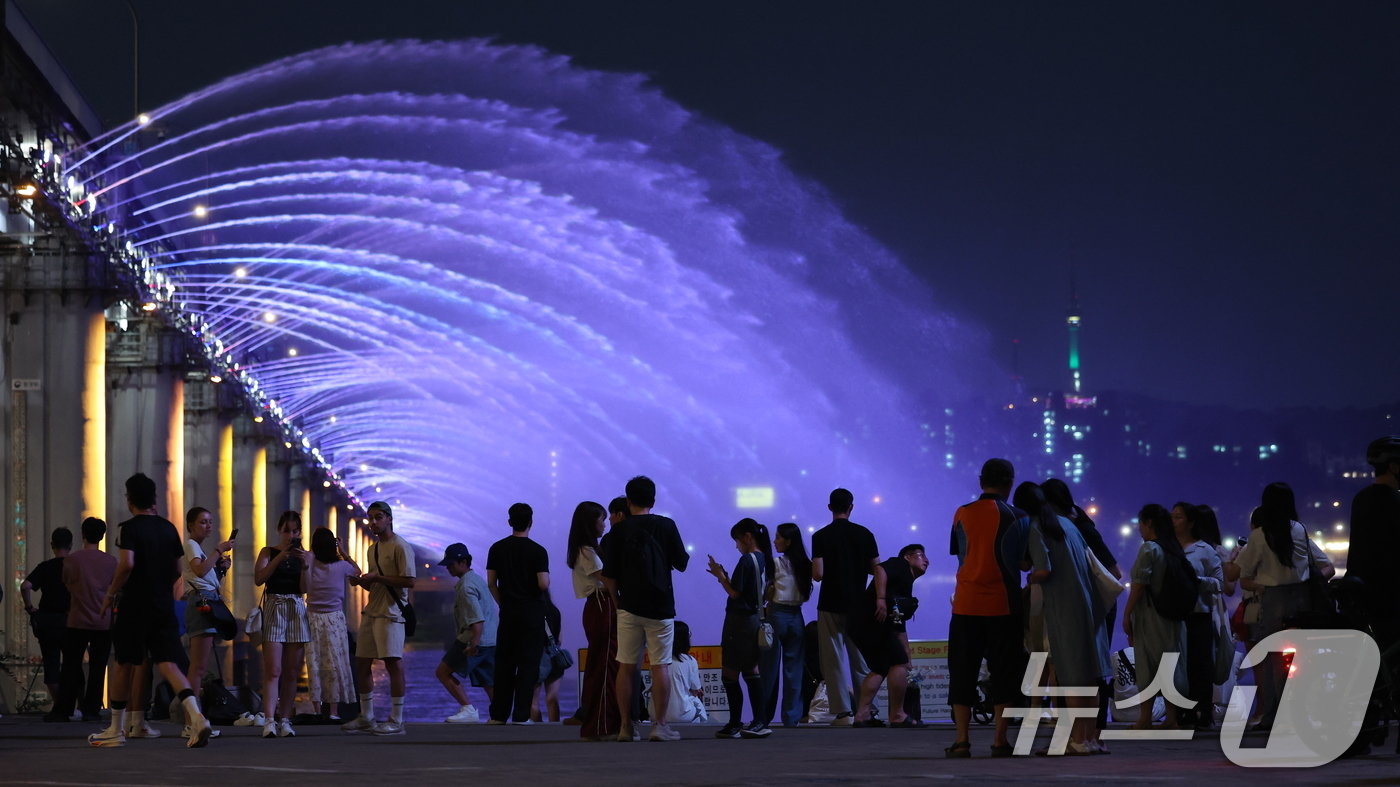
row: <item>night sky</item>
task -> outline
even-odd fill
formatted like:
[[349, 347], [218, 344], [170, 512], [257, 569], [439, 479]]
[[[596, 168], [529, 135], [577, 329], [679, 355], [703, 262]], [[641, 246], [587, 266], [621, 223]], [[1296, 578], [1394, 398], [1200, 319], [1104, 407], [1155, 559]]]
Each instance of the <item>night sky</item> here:
[[[1063, 388], [1066, 342], [1063, 324], [1073, 279], [1084, 307], [1084, 373], [1089, 389], [1138, 391], [1173, 400], [1253, 407], [1290, 405], [1365, 406], [1400, 400], [1400, 367], [1393, 361], [1396, 265], [1400, 254], [1400, 3], [1342, 3], [794, 2], [525, 2], [306, 0], [203, 4], [172, 0], [133, 0], [141, 16], [143, 110], [270, 60], [324, 45], [389, 38], [494, 37], [501, 42], [537, 44], [590, 68], [643, 73], [677, 102], [782, 150], [792, 168], [827, 189], [849, 218], [901, 256], [949, 310], [986, 325], [1010, 374], [1013, 339], [1020, 339], [1018, 372], [1032, 388]], [[115, 123], [129, 119], [132, 102], [130, 20], [125, 4], [111, 0], [18, 0], [102, 117]]]

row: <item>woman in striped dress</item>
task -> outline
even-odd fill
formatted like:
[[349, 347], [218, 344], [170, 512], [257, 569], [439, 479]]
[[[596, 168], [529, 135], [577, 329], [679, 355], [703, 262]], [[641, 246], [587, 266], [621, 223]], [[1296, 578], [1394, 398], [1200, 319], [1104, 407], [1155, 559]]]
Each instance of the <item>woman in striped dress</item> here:
[[277, 546], [264, 547], [258, 555], [254, 575], [255, 584], [265, 586], [261, 606], [264, 620], [263, 665], [263, 701], [266, 718], [262, 738], [295, 737], [290, 719], [297, 680], [302, 666], [305, 646], [311, 638], [304, 595], [306, 590], [305, 553], [301, 545], [302, 525], [300, 513], [288, 510], [279, 517], [277, 529], [280, 539]]

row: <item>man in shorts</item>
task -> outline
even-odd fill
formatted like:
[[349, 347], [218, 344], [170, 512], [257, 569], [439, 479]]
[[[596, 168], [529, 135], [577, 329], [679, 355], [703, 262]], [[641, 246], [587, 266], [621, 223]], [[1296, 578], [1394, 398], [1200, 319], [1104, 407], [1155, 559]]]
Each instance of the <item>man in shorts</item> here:
[[[653, 699], [656, 713], [650, 737], [654, 741], [675, 741], [682, 737], [665, 722], [671, 692], [668, 666], [672, 659], [675, 607], [671, 570], [685, 571], [689, 557], [674, 520], [650, 513], [655, 503], [656, 488], [653, 480], [639, 475], [626, 484], [626, 496], [630, 516], [615, 525], [600, 544], [604, 562], [603, 581], [617, 602], [618, 643], [616, 693], [622, 718], [618, 741], [639, 741], [631, 716], [632, 708], [633, 678], [645, 644], [650, 657]], [[653, 554], [665, 562], [665, 570], [656, 576], [646, 570], [647, 556]]]
[[471, 569], [472, 557], [465, 544], [455, 543], [448, 546], [440, 565], [446, 567], [451, 575], [458, 578], [454, 593], [454, 613], [457, 635], [446, 647], [436, 671], [439, 680], [460, 706], [459, 711], [444, 720], [449, 723], [474, 723], [480, 720], [479, 712], [471, 705], [466, 693], [456, 676], [468, 677], [473, 686], [484, 689], [489, 701], [493, 698], [495, 641], [498, 618], [497, 607], [484, 580]]
[[127, 699], [142, 696], [145, 687], [136, 684], [153, 663], [175, 692], [184, 709], [190, 732], [187, 747], [194, 748], [206, 746], [213, 731], [178, 663], [184, 654], [174, 607], [174, 583], [179, 579], [184, 552], [180, 536], [174, 525], [156, 513], [156, 483], [140, 472], [126, 481], [126, 495], [132, 518], [118, 525], [116, 570], [99, 614], [115, 609], [112, 637], [116, 660], [110, 685], [111, 723], [107, 729], [87, 737], [90, 744], [99, 747], [125, 746], [127, 726], [144, 732], [144, 719], [127, 720]]
[[[406, 681], [402, 661], [405, 637], [405, 619], [402, 608], [408, 603], [407, 592], [413, 588], [416, 575], [414, 550], [405, 540], [394, 533], [391, 507], [385, 501], [375, 501], [369, 505], [367, 520], [376, 543], [371, 545], [365, 573], [348, 581], [368, 590], [369, 598], [363, 610], [355, 657], [355, 679], [361, 710], [359, 717], [342, 725], [342, 730], [353, 733], [369, 732], [378, 735], [404, 735], [403, 712]], [[390, 685], [391, 711], [387, 722], [373, 722], [372, 667], [374, 660], [382, 660]]]
[[908, 718], [904, 710], [904, 700], [907, 691], [910, 655], [906, 624], [914, 615], [913, 583], [927, 572], [929, 564], [923, 545], [910, 543], [901, 549], [899, 555], [877, 565], [875, 575], [866, 592], [863, 610], [847, 623], [869, 670], [859, 689], [858, 709], [853, 726], [885, 726], [870, 715], [879, 686], [888, 678], [889, 685], [890, 726], [901, 727], [921, 726]]

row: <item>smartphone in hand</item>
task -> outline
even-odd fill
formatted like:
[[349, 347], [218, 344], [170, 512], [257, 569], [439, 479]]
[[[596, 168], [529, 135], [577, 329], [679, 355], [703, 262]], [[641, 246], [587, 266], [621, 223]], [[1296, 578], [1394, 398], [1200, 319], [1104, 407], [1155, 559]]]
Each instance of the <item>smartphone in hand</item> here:
[[229, 541], [235, 540], [239, 532], [239, 528], [234, 528], [231, 532], [228, 539]]

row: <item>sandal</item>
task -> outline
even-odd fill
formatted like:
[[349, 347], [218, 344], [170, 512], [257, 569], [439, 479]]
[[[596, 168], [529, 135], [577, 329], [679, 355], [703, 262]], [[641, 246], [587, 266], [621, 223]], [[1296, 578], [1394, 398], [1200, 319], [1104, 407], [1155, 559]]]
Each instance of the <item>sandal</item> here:
[[1004, 757], [1009, 757], [1013, 756], [1014, 749], [1013, 745], [1009, 744], [995, 745], [995, 744], [991, 746], [991, 756], [995, 758]]
[[852, 726], [858, 728], [881, 728], [886, 727], [886, 723], [880, 719], [873, 718], [866, 720], [853, 722]]
[[924, 728], [925, 722], [906, 718], [898, 722], [890, 722], [889, 725], [892, 728]]
[[969, 741], [960, 741], [944, 749], [946, 758], [971, 758], [971, 746]]

